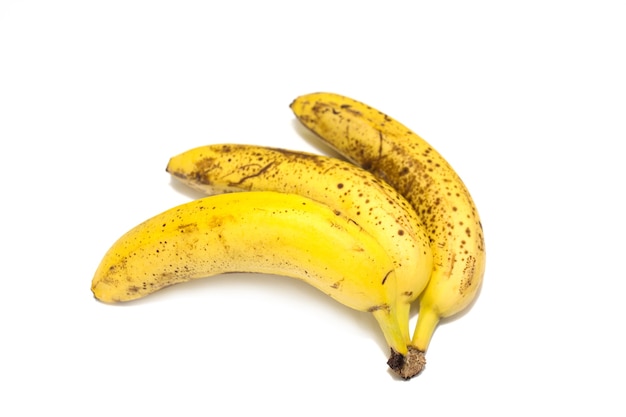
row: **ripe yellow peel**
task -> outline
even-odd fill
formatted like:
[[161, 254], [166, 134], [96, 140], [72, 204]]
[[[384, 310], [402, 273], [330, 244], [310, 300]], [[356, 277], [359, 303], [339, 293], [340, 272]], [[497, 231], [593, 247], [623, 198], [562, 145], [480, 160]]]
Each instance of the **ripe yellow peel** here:
[[482, 283], [485, 267], [485, 250], [482, 226], [473, 199], [458, 175], [441, 155], [424, 140], [405, 126], [383, 113], [365, 104], [344, 96], [330, 93], [313, 93], [296, 98], [290, 106], [298, 119], [308, 128], [350, 160], [388, 182], [410, 202], [420, 217], [430, 238], [434, 261], [433, 273], [425, 290], [420, 297], [420, 310], [412, 344], [422, 351], [427, 349], [439, 319], [453, 315], [466, 308], [476, 296]]
[[327, 206], [302, 196], [268, 191], [215, 195], [180, 205], [155, 216], [136, 226], [115, 242], [103, 258], [92, 280], [92, 291], [97, 299], [108, 303], [128, 301], [143, 297], [169, 285], [228, 272], [254, 272], [275, 274], [300, 279], [317, 288], [350, 308], [374, 313], [392, 350], [402, 355], [407, 353], [407, 344], [397, 320], [396, 279], [393, 262], [383, 247], [374, 238], [353, 222], [335, 213]]

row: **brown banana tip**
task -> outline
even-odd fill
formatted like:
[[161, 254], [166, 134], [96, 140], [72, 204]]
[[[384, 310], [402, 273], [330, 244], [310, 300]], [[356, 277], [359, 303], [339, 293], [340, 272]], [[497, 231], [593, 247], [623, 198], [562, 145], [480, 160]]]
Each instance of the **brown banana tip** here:
[[425, 353], [415, 347], [409, 346], [407, 354], [403, 355], [392, 349], [390, 357], [386, 364], [400, 377], [405, 380], [408, 380], [422, 372], [426, 364]]

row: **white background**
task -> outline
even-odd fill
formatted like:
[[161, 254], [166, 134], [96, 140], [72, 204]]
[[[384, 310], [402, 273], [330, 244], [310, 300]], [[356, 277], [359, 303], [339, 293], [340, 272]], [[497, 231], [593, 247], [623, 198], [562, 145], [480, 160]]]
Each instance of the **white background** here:
[[[624, 248], [624, 140], [626, 136], [626, 14], [620, 1], [328, 1], [4, 1], [0, 5], [0, 154], [2, 158], [0, 350], [0, 415], [203, 415], [531, 415], [623, 415], [624, 361]], [[251, 143], [325, 152], [296, 122], [288, 106], [296, 96], [324, 89], [365, 101], [399, 120], [425, 138], [457, 169], [475, 198], [485, 229], [489, 263], [479, 301], [462, 318], [440, 325], [431, 344], [425, 373], [408, 382], [398, 381], [386, 369], [387, 350], [373, 317], [347, 309], [303, 283], [280, 277], [245, 275], [221, 276], [174, 287], [122, 307], [101, 304], [92, 297], [89, 283], [103, 254], [122, 233], [148, 217], [197, 196], [173, 184], [164, 169], [169, 157], [197, 145], [225, 142]]]

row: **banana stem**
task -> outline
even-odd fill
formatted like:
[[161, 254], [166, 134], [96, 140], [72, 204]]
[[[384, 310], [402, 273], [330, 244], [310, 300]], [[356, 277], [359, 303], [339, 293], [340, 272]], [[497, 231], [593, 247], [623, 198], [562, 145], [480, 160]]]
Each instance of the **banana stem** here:
[[394, 372], [400, 377], [405, 380], [408, 380], [422, 372], [426, 364], [425, 353], [412, 346], [409, 346], [407, 354], [403, 356], [398, 354], [392, 350], [390, 359], [387, 363]]
[[419, 312], [416, 327], [412, 341], [412, 345], [419, 350], [423, 352], [426, 352], [434, 332], [440, 320], [440, 317], [435, 310], [426, 306], [425, 304], [421, 304]]
[[389, 310], [383, 308], [372, 311], [372, 313], [379, 324], [383, 332], [388, 345], [397, 353], [404, 356], [408, 350], [408, 345], [404, 337], [397, 320], [397, 311]]
[[[387, 364], [402, 379], [407, 380], [419, 374], [424, 369], [426, 362], [424, 352], [412, 346], [407, 345], [407, 338], [405, 338], [396, 318], [403, 314], [403, 308], [405, 304], [397, 307], [395, 313], [393, 310], [379, 309], [372, 312], [383, 331], [388, 344], [391, 349], [391, 354]], [[408, 308], [409, 311], [411, 306], [407, 304]]]
[[398, 323], [401, 333], [406, 345], [411, 344], [411, 339], [409, 327], [410, 313], [411, 305], [408, 303], [400, 303], [397, 307], [397, 315], [396, 313]]

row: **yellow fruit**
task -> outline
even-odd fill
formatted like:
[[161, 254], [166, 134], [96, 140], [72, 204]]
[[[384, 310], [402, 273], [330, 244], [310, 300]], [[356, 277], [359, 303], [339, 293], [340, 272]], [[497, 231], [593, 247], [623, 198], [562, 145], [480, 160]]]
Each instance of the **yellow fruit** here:
[[410, 344], [409, 325], [410, 305], [425, 288], [432, 270], [432, 254], [428, 238], [420, 220], [411, 206], [396, 190], [370, 173], [347, 162], [334, 158], [302, 152], [252, 145], [216, 144], [194, 148], [172, 157], [167, 166], [167, 171], [177, 179], [193, 188], [209, 194], [243, 191], [272, 191], [302, 195], [332, 207], [335, 211], [361, 227], [387, 249], [393, 261], [398, 285], [398, 320], [404, 333], [406, 341]]
[[482, 283], [485, 267], [485, 249], [482, 226], [472, 198], [464, 183], [446, 160], [428, 143], [401, 123], [370, 106], [347, 97], [330, 93], [313, 93], [296, 98], [290, 106], [298, 119], [318, 136], [356, 164], [370, 171], [396, 188], [412, 205], [420, 217], [430, 238], [434, 261], [433, 273], [427, 287], [420, 297], [420, 307], [417, 325], [413, 338], [413, 344], [421, 353], [427, 349], [435, 329], [441, 318], [451, 316], [463, 310], [474, 300]]
[[392, 351], [397, 355], [406, 355], [408, 346], [397, 321], [396, 278], [394, 264], [384, 248], [373, 237], [352, 221], [336, 213], [327, 206], [305, 197], [294, 194], [265, 191], [216, 195], [192, 201], [170, 209], [149, 219], [133, 228], [117, 240], [104, 256], [93, 278], [91, 290], [97, 299], [109, 303], [129, 301], [145, 296], [169, 285], [230, 272], [270, 273], [300, 279], [317, 288], [348, 307], [361, 311], [371, 312], [377, 320]]

